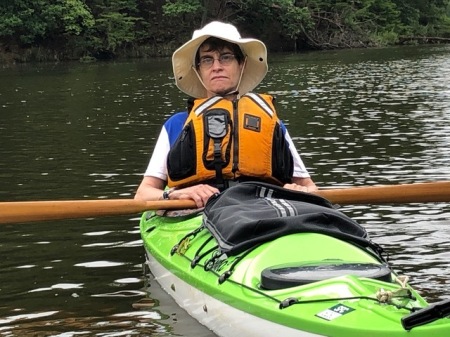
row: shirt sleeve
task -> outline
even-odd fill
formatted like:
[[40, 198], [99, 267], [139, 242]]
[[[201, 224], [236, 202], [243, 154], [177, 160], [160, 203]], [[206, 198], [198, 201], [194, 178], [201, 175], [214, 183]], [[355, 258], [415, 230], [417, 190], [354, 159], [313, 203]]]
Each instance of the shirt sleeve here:
[[310, 175], [305, 166], [291, 138], [287, 129], [285, 129], [285, 137], [289, 145], [290, 150], [292, 154], [294, 162], [294, 166], [293, 177], [305, 178], [309, 178], [311, 176]]
[[170, 148], [169, 136], [165, 127], [163, 127], [160, 133], [158, 138], [147, 168], [143, 176], [150, 176], [158, 178], [167, 181], [167, 158]]
[[168, 177], [167, 162], [167, 158], [171, 147], [181, 132], [188, 115], [187, 112], [179, 112], [168, 119], [164, 124], [158, 138], [147, 168], [143, 176], [151, 176], [167, 181]]

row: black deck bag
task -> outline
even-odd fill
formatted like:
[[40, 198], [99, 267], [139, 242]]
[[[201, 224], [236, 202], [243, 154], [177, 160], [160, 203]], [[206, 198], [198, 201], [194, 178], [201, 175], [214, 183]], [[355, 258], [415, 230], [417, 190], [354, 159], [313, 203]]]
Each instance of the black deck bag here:
[[285, 235], [302, 232], [311, 232], [325, 234], [366, 247], [374, 245], [368, 238], [368, 234], [362, 226], [333, 207], [329, 201], [316, 195], [295, 191], [272, 185], [258, 182], [244, 182], [231, 187], [208, 201], [204, 210], [203, 224], [211, 233], [217, 241], [221, 252], [229, 256], [236, 255], [257, 245]]

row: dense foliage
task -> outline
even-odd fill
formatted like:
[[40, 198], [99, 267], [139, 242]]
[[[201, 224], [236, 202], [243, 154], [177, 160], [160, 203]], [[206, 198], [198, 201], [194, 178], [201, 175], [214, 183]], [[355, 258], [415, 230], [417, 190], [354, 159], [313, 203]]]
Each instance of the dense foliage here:
[[170, 54], [174, 49], [189, 38], [193, 30], [214, 19], [231, 22], [238, 26], [244, 35], [260, 38], [273, 50], [321, 49], [359, 47], [378, 45], [394, 44], [407, 38], [450, 38], [450, 0], [280, 0], [276, 1], [262, 0], [195, 0], [2, 0], [0, 6], [0, 53], [17, 60], [92, 58], [140, 57]]

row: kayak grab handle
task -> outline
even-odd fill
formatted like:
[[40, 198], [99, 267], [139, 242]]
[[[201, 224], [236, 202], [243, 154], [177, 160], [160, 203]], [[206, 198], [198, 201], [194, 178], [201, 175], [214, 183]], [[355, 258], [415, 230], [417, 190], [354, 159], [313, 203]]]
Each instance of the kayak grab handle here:
[[402, 325], [405, 330], [410, 330], [415, 327], [423, 325], [445, 317], [450, 316], [450, 298], [433, 304], [403, 317], [401, 320]]

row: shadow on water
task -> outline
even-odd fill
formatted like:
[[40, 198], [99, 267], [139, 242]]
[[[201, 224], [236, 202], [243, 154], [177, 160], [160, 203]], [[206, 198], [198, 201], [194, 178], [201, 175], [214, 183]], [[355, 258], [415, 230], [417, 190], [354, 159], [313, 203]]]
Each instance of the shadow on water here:
[[[450, 46], [423, 46], [398, 48], [337, 51], [289, 55], [271, 55], [269, 74], [257, 90], [276, 96], [276, 105], [306, 165], [319, 186], [350, 186], [448, 180], [450, 159]], [[25, 65], [0, 70], [0, 156], [0, 201], [34, 200], [131, 198], [140, 181], [162, 124], [167, 117], [185, 106], [185, 98], [174, 86], [169, 58], [144, 62], [80, 64], [76, 63]], [[1, 226], [0, 256], [0, 336], [213, 336], [210, 332], [193, 321], [155, 284], [147, 285], [142, 268], [144, 253], [139, 234], [137, 216], [57, 221]], [[385, 248], [395, 269], [411, 277], [411, 283], [432, 302], [448, 297], [449, 277], [450, 206], [446, 203], [344, 206], [342, 210], [366, 227], [373, 239]]]

